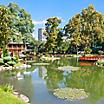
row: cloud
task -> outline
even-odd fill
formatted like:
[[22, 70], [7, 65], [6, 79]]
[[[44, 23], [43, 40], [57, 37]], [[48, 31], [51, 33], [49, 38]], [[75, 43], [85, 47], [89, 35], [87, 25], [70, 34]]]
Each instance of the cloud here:
[[[33, 20], [33, 24], [35, 25], [44, 24], [46, 23], [46, 20], [39, 21]], [[57, 16], [53, 16], [58, 18], [61, 19], [62, 22], [64, 22], [66, 21], [62, 18]]]
[[45, 24], [47, 22], [45, 20], [41, 21], [37, 21], [33, 20], [33, 24], [37, 25], [40, 24]]

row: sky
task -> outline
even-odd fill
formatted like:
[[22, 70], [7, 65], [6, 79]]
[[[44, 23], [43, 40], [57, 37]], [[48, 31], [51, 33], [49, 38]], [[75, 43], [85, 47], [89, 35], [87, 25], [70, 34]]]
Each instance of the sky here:
[[11, 1], [12, 3], [16, 3], [20, 6], [18, 7], [24, 8], [28, 13], [29, 11], [29, 15], [30, 13], [33, 21], [33, 22], [35, 25], [34, 37], [37, 39], [37, 32], [38, 28], [40, 28], [44, 27], [44, 24], [47, 18], [48, 19], [50, 17], [58, 17], [62, 19], [61, 27], [65, 27], [63, 26], [68, 23], [69, 19], [73, 17], [75, 14], [80, 13], [83, 8], [87, 8], [89, 6], [87, 5], [93, 4], [95, 7], [97, 11], [104, 13], [104, 0], [0, 0], [0, 5], [8, 5]]

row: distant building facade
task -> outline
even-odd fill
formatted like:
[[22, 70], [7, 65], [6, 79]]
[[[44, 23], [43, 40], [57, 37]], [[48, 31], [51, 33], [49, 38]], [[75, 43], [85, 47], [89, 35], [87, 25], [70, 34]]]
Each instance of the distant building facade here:
[[46, 39], [46, 38], [43, 33], [44, 33], [44, 28], [39, 28], [38, 31], [38, 40], [41, 41], [45, 41]]

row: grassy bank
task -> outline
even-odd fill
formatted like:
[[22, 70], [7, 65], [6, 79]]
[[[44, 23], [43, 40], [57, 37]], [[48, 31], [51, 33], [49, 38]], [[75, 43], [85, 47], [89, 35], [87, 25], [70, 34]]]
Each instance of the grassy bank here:
[[0, 104], [27, 104], [25, 102], [20, 100], [19, 98], [15, 97], [12, 93], [3, 91], [4, 90], [0, 89]]

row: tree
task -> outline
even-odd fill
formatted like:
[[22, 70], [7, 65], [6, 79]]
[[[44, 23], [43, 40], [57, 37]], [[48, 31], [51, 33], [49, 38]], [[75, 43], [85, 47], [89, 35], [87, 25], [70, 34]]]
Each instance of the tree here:
[[18, 33], [20, 38], [19, 37], [20, 40], [21, 41], [26, 40], [24, 41], [29, 41], [27, 37], [32, 34], [34, 29], [33, 30], [34, 26], [32, 22], [32, 20], [30, 14], [23, 9], [18, 6], [18, 5], [14, 3], [10, 3], [8, 6], [8, 7], [10, 11], [13, 16], [13, 22], [12, 20], [13, 24], [12, 26], [13, 32], [14, 39], [13, 37], [12, 40], [13, 41], [15, 41], [13, 40], [18, 41], [18, 36], [16, 33]]
[[62, 38], [64, 34], [63, 33], [62, 29], [61, 28], [58, 34], [57, 35], [56, 43], [57, 41], [57, 48], [56, 46], [57, 50], [56, 50], [59, 54], [61, 52], [63, 44], [63, 39]]
[[[57, 41], [59, 37], [60, 31], [62, 29], [58, 28], [58, 27], [61, 22], [61, 20], [60, 19], [56, 17], [52, 17], [52, 18], [47, 19], [47, 21], [45, 25], [45, 30], [44, 34], [47, 38], [46, 37], [47, 40], [46, 45], [46, 49], [49, 51], [53, 51], [54, 54], [55, 48], [57, 48]], [[60, 38], [60, 40], [61, 40], [61, 39]], [[59, 45], [59, 42], [58, 43]]]
[[76, 15], [70, 19], [68, 24], [65, 27], [65, 32], [66, 34], [70, 34], [70, 38], [72, 39], [72, 45], [75, 45], [75, 47], [79, 47], [80, 46], [84, 49], [86, 47], [93, 47], [99, 43], [102, 43], [100, 44], [104, 43], [104, 24], [103, 26], [104, 22], [104, 16], [103, 14], [96, 11], [93, 5], [88, 5], [90, 6], [86, 9], [83, 9], [81, 13]]
[[68, 40], [64, 40], [66, 41], [63, 41], [60, 47], [62, 48], [60, 49], [63, 54], [64, 51], [64, 53], [68, 52], [68, 50], [70, 46], [70, 41]]
[[8, 7], [1, 5], [0, 6], [0, 47], [4, 49], [5, 48], [6, 48], [7, 43], [8, 43], [10, 38], [12, 34], [12, 27], [11, 29], [13, 17], [10, 11], [9, 11]]

